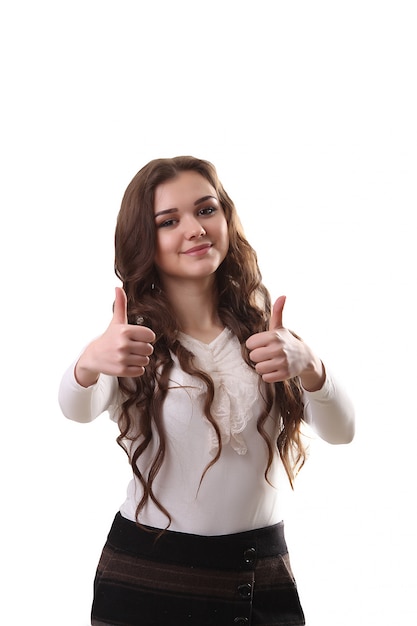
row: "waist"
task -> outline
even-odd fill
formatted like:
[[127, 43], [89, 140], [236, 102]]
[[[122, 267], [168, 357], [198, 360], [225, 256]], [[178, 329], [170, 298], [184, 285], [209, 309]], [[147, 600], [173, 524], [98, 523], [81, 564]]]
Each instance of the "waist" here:
[[151, 560], [180, 564], [189, 566], [228, 569], [252, 569], [258, 559], [288, 554], [284, 533], [284, 525], [282, 521], [272, 526], [233, 534], [203, 536], [168, 530], [159, 535], [160, 530], [149, 527], [141, 528], [134, 522], [125, 518], [118, 512], [108, 535], [108, 544], [114, 548], [133, 555]]

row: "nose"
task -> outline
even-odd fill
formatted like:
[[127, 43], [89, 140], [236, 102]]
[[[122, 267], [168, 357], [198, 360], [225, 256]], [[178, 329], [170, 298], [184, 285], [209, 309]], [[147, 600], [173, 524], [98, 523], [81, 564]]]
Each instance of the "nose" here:
[[199, 221], [193, 218], [187, 222], [185, 230], [185, 235], [187, 239], [194, 239], [202, 237], [206, 234], [206, 231]]

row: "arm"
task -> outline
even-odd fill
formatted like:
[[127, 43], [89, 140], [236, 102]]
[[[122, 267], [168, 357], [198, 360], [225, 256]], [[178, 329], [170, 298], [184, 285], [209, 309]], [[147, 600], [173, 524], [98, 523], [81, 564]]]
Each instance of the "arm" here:
[[335, 380], [335, 379], [327, 374], [323, 386], [317, 391], [310, 391], [304, 390], [304, 416], [305, 420], [320, 437], [327, 442], [333, 444], [346, 444], [351, 442], [354, 436], [355, 426], [355, 418], [353, 405], [350, 399], [343, 389]]
[[149, 362], [149, 356], [153, 353], [153, 348], [150, 342], [155, 341], [155, 336], [152, 330], [146, 327], [132, 325], [128, 324], [126, 295], [121, 288], [117, 288], [113, 317], [106, 331], [86, 347], [75, 364], [65, 374], [60, 385], [59, 396], [59, 402], [64, 415], [70, 419], [81, 422], [88, 422], [94, 419], [104, 411], [115, 401], [118, 389], [117, 377], [137, 377], [143, 375], [144, 369]]
[[354, 433], [354, 410], [350, 400], [346, 394], [326, 372], [324, 366], [321, 361], [307, 345], [282, 325], [282, 313], [285, 302], [285, 297], [281, 296], [276, 302], [273, 309], [269, 330], [265, 332], [255, 334], [247, 340], [246, 344], [250, 352], [250, 358], [255, 364], [256, 371], [260, 374], [265, 382], [272, 383], [298, 377], [304, 390], [304, 411], [305, 421], [310, 424], [317, 434], [327, 442], [336, 444], [341, 443], [348, 443], [352, 440]]
[[77, 381], [74, 374], [75, 365], [73, 363], [69, 369], [65, 372], [60, 385], [58, 397], [59, 405], [66, 418], [83, 423], [89, 422], [93, 420], [105, 411], [115, 402], [118, 389], [118, 385], [117, 378], [112, 376], [100, 375], [97, 382], [93, 385], [87, 388], [80, 385]]

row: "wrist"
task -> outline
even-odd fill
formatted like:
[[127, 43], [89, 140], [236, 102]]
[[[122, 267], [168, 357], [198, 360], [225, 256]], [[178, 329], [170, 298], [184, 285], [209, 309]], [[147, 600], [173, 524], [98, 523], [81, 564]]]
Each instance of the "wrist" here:
[[320, 359], [314, 358], [304, 372], [300, 375], [300, 379], [302, 386], [306, 391], [311, 392], [318, 391], [322, 388], [326, 378], [326, 373], [324, 365]]
[[80, 385], [86, 388], [95, 385], [98, 381], [100, 373], [89, 368], [83, 362], [83, 354], [78, 360], [74, 368], [74, 375], [76, 382]]

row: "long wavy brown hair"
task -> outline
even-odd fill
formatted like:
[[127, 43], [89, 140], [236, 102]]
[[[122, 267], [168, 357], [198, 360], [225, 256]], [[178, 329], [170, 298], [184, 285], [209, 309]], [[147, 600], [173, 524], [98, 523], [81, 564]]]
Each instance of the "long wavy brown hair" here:
[[[209, 373], [196, 368], [193, 364], [192, 355], [177, 339], [177, 320], [161, 286], [154, 260], [156, 248], [156, 230], [154, 216], [154, 197], [157, 186], [175, 177], [181, 172], [192, 170], [202, 175], [214, 188], [227, 220], [229, 239], [228, 253], [216, 272], [215, 288], [217, 289], [218, 311], [221, 321], [234, 333], [241, 343], [243, 359], [252, 367], [245, 344], [247, 338], [253, 334], [267, 330], [271, 312], [270, 294], [263, 284], [256, 253], [245, 237], [234, 204], [219, 180], [215, 167], [210, 162], [189, 156], [152, 160], [136, 174], [128, 186], [123, 197], [115, 231], [115, 272], [122, 282], [127, 296], [129, 323], [150, 326], [156, 335], [153, 354], [143, 376], [133, 379], [119, 378], [119, 385], [125, 399], [121, 407], [118, 442], [128, 455], [133, 471], [143, 487], [143, 494], [136, 511], [137, 519], [149, 499], [167, 516], [169, 528], [171, 521], [169, 512], [155, 496], [153, 483], [164, 461], [166, 441], [162, 418], [163, 403], [168, 390], [170, 373], [173, 366], [172, 354], [176, 355], [183, 370], [201, 379], [207, 388], [204, 406], [205, 415], [217, 434], [218, 451], [201, 478], [220, 457], [222, 449], [220, 431], [211, 413], [215, 389]], [[257, 430], [265, 441], [268, 452], [265, 473], [266, 481], [276, 445], [291, 484], [306, 458], [300, 429], [303, 416], [302, 390], [297, 378], [282, 382], [260, 385], [266, 406], [257, 420]], [[158, 446], [149, 470], [145, 474], [140, 471], [137, 461], [156, 435]], [[281, 420], [276, 441], [272, 441], [265, 428], [265, 422], [274, 406]]]

